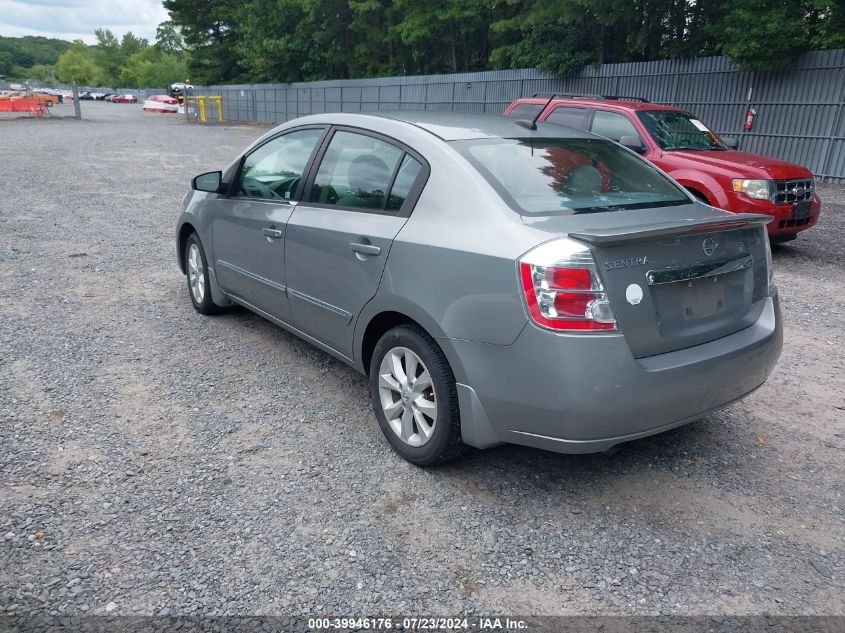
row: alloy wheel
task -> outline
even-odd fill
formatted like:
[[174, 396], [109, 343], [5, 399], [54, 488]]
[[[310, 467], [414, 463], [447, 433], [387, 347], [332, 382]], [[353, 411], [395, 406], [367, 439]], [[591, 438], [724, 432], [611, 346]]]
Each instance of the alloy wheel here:
[[411, 446], [418, 447], [427, 443], [433, 435], [437, 420], [437, 400], [430, 373], [418, 355], [407, 347], [395, 347], [388, 351], [382, 360], [379, 370], [379, 401], [388, 424], [395, 434], [405, 443]]
[[193, 243], [189, 246], [188, 257], [188, 277], [190, 289], [194, 299], [198, 304], [202, 304], [205, 294], [205, 272], [201, 254], [197, 244]]

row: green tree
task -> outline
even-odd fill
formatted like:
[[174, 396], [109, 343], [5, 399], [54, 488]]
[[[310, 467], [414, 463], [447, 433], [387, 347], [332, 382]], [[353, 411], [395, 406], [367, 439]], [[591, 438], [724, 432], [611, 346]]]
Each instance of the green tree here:
[[785, 65], [810, 47], [809, 27], [804, 12], [806, 3], [801, 0], [733, 0], [723, 18], [711, 26], [711, 31], [719, 43], [724, 54], [742, 68], [751, 69]]
[[146, 67], [140, 77], [140, 88], [159, 87], [165, 87], [173, 83], [184, 81], [187, 77], [189, 72], [187, 63], [185, 57], [169, 53], [161, 53], [150, 65]]
[[131, 31], [124, 34], [120, 43], [120, 53], [123, 58], [127, 58], [131, 55], [146, 49], [149, 48], [149, 43], [146, 39], [135, 36]]
[[132, 55], [149, 48], [148, 40], [135, 36], [132, 32], [128, 32], [119, 39], [108, 29], [95, 29], [95, 36], [98, 42], [94, 47], [96, 60], [102, 71], [101, 81], [113, 87], [120, 83], [120, 76], [124, 65]]
[[57, 79], [56, 69], [55, 66], [46, 64], [36, 64], [27, 70], [27, 79], [35, 80], [44, 83], [56, 83]]
[[188, 72], [187, 64], [184, 56], [172, 53], [168, 53], [152, 47], [131, 54], [121, 70], [120, 81], [121, 85], [133, 88], [165, 87], [172, 83], [184, 81]]
[[[194, 80], [198, 83], [249, 81], [278, 81], [466, 71], [493, 68], [536, 67], [561, 75], [586, 65], [724, 54], [743, 67], [760, 67], [785, 63], [806, 49], [845, 47], [845, 0], [571, 0], [306, 0], [163, 0], [170, 13], [173, 28], [182, 32]], [[157, 47], [173, 51], [171, 26], [164, 22]]]
[[237, 0], [163, 0], [163, 5], [170, 13], [171, 21], [180, 28], [186, 45], [190, 50], [190, 73], [193, 80], [198, 83], [210, 84], [220, 82], [233, 82], [249, 78], [243, 71], [238, 62], [239, 57], [237, 49], [238, 42], [242, 42], [238, 17], [242, 15], [241, 9], [252, 5], [252, 0], [241, 1]]
[[401, 19], [401, 11], [393, 0], [348, 0], [352, 18], [349, 27], [353, 39], [349, 67], [350, 75], [354, 77], [365, 77], [389, 74], [404, 74], [406, 61], [410, 59], [408, 47], [402, 46], [396, 26]]
[[171, 21], [166, 21], [159, 24], [156, 30], [156, 34], [155, 47], [161, 50], [172, 53], [178, 53], [183, 51], [185, 47], [184, 39], [178, 27]]
[[13, 65], [13, 57], [11, 52], [0, 50], [0, 75], [5, 77], [10, 75], [12, 71]]
[[55, 65], [60, 55], [69, 49], [72, 44], [68, 41], [37, 36], [26, 36], [17, 38], [5, 37], [0, 36], [0, 73], [12, 79], [23, 80], [30, 74], [30, 69], [36, 65]]
[[110, 29], [95, 29], [95, 36], [97, 43], [95, 46], [94, 54], [97, 64], [102, 69], [100, 80], [104, 83], [114, 86], [118, 81], [120, 74], [122, 65], [125, 59], [121, 51], [120, 42]]
[[66, 83], [72, 83], [84, 85], [93, 85], [98, 83], [103, 75], [103, 71], [98, 65], [91, 47], [87, 46], [82, 40], [75, 40], [68, 50], [59, 57], [56, 66], [56, 70], [59, 80]]
[[255, 0], [243, 7], [239, 18], [242, 35], [235, 46], [242, 71], [253, 81], [274, 81], [291, 82], [318, 77], [323, 73], [320, 52], [308, 30], [311, 24], [305, 21], [305, 10], [301, 0]]
[[354, 46], [354, 36], [348, 25], [352, 22], [352, 13], [348, 0], [301, 0], [304, 10], [304, 22], [311, 31], [315, 49], [319, 51], [320, 67], [319, 74], [308, 77], [313, 79], [329, 77], [348, 78], [352, 76], [350, 70]]
[[845, 46], [845, 3], [841, 0], [735, 0], [726, 6], [727, 10], [722, 19], [714, 21], [709, 28], [719, 45], [720, 51], [740, 67], [747, 69], [760, 69], [785, 66], [802, 53], [815, 49], [831, 49]]
[[810, 3], [811, 10], [810, 15], [811, 22], [810, 27], [810, 48], [823, 50], [839, 48], [845, 48], [845, 1], [841, 0], [816, 0]]
[[536, 67], [554, 74], [563, 75], [585, 64], [597, 60], [592, 42], [593, 30], [586, 16], [572, 15], [574, 3], [557, 0], [547, 3], [536, 0], [511, 0], [510, 11], [493, 23], [492, 28], [495, 35], [494, 44], [491, 54], [491, 62], [494, 68]]
[[432, 0], [428, 2], [418, 2], [414, 0], [396, 0], [396, 7], [402, 18], [395, 27], [402, 44], [411, 48], [412, 53], [408, 72], [454, 72], [487, 69], [489, 60], [489, 28], [494, 4], [486, 0]]
[[146, 66], [151, 65], [154, 52], [151, 50], [140, 51], [130, 55], [121, 67], [119, 78], [119, 84], [124, 87], [137, 88], [141, 88], [141, 77], [146, 73]]

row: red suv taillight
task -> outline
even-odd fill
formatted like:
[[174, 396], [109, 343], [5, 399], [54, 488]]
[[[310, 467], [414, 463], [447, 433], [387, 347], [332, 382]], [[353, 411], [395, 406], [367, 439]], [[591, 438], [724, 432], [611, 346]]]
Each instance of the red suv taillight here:
[[538, 325], [558, 331], [613, 331], [617, 329], [616, 320], [605, 291], [596, 271], [595, 262], [587, 245], [568, 238], [562, 238], [540, 245], [519, 259], [520, 274], [529, 314]]

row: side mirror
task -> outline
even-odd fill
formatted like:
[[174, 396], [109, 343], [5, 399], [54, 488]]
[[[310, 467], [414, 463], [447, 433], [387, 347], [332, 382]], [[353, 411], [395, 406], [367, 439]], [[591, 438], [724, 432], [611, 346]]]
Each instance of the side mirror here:
[[737, 137], [722, 137], [722, 141], [727, 147], [731, 149], [736, 150], [738, 147], [739, 142]]
[[193, 178], [192, 183], [192, 188], [195, 190], [212, 193], [216, 193], [220, 190], [222, 182], [222, 171], [214, 171], [201, 174]]
[[646, 148], [638, 136], [630, 135], [620, 137], [619, 144], [639, 154], [643, 154], [646, 152]]

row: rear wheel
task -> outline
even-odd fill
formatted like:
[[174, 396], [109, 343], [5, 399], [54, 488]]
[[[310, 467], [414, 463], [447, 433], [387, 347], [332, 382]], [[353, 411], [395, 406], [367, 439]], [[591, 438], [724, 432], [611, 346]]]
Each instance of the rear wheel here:
[[392, 448], [406, 460], [419, 466], [431, 466], [444, 463], [460, 456], [467, 450], [461, 439], [457, 392], [453, 373], [443, 352], [434, 340], [420, 327], [408, 324], [395, 327], [384, 334], [375, 347], [370, 366], [370, 390], [374, 411], [382, 431]]
[[205, 315], [218, 314], [221, 309], [212, 302], [207, 261], [202, 245], [196, 233], [192, 233], [187, 239], [185, 249], [185, 265], [188, 289], [193, 305], [198, 312]]

